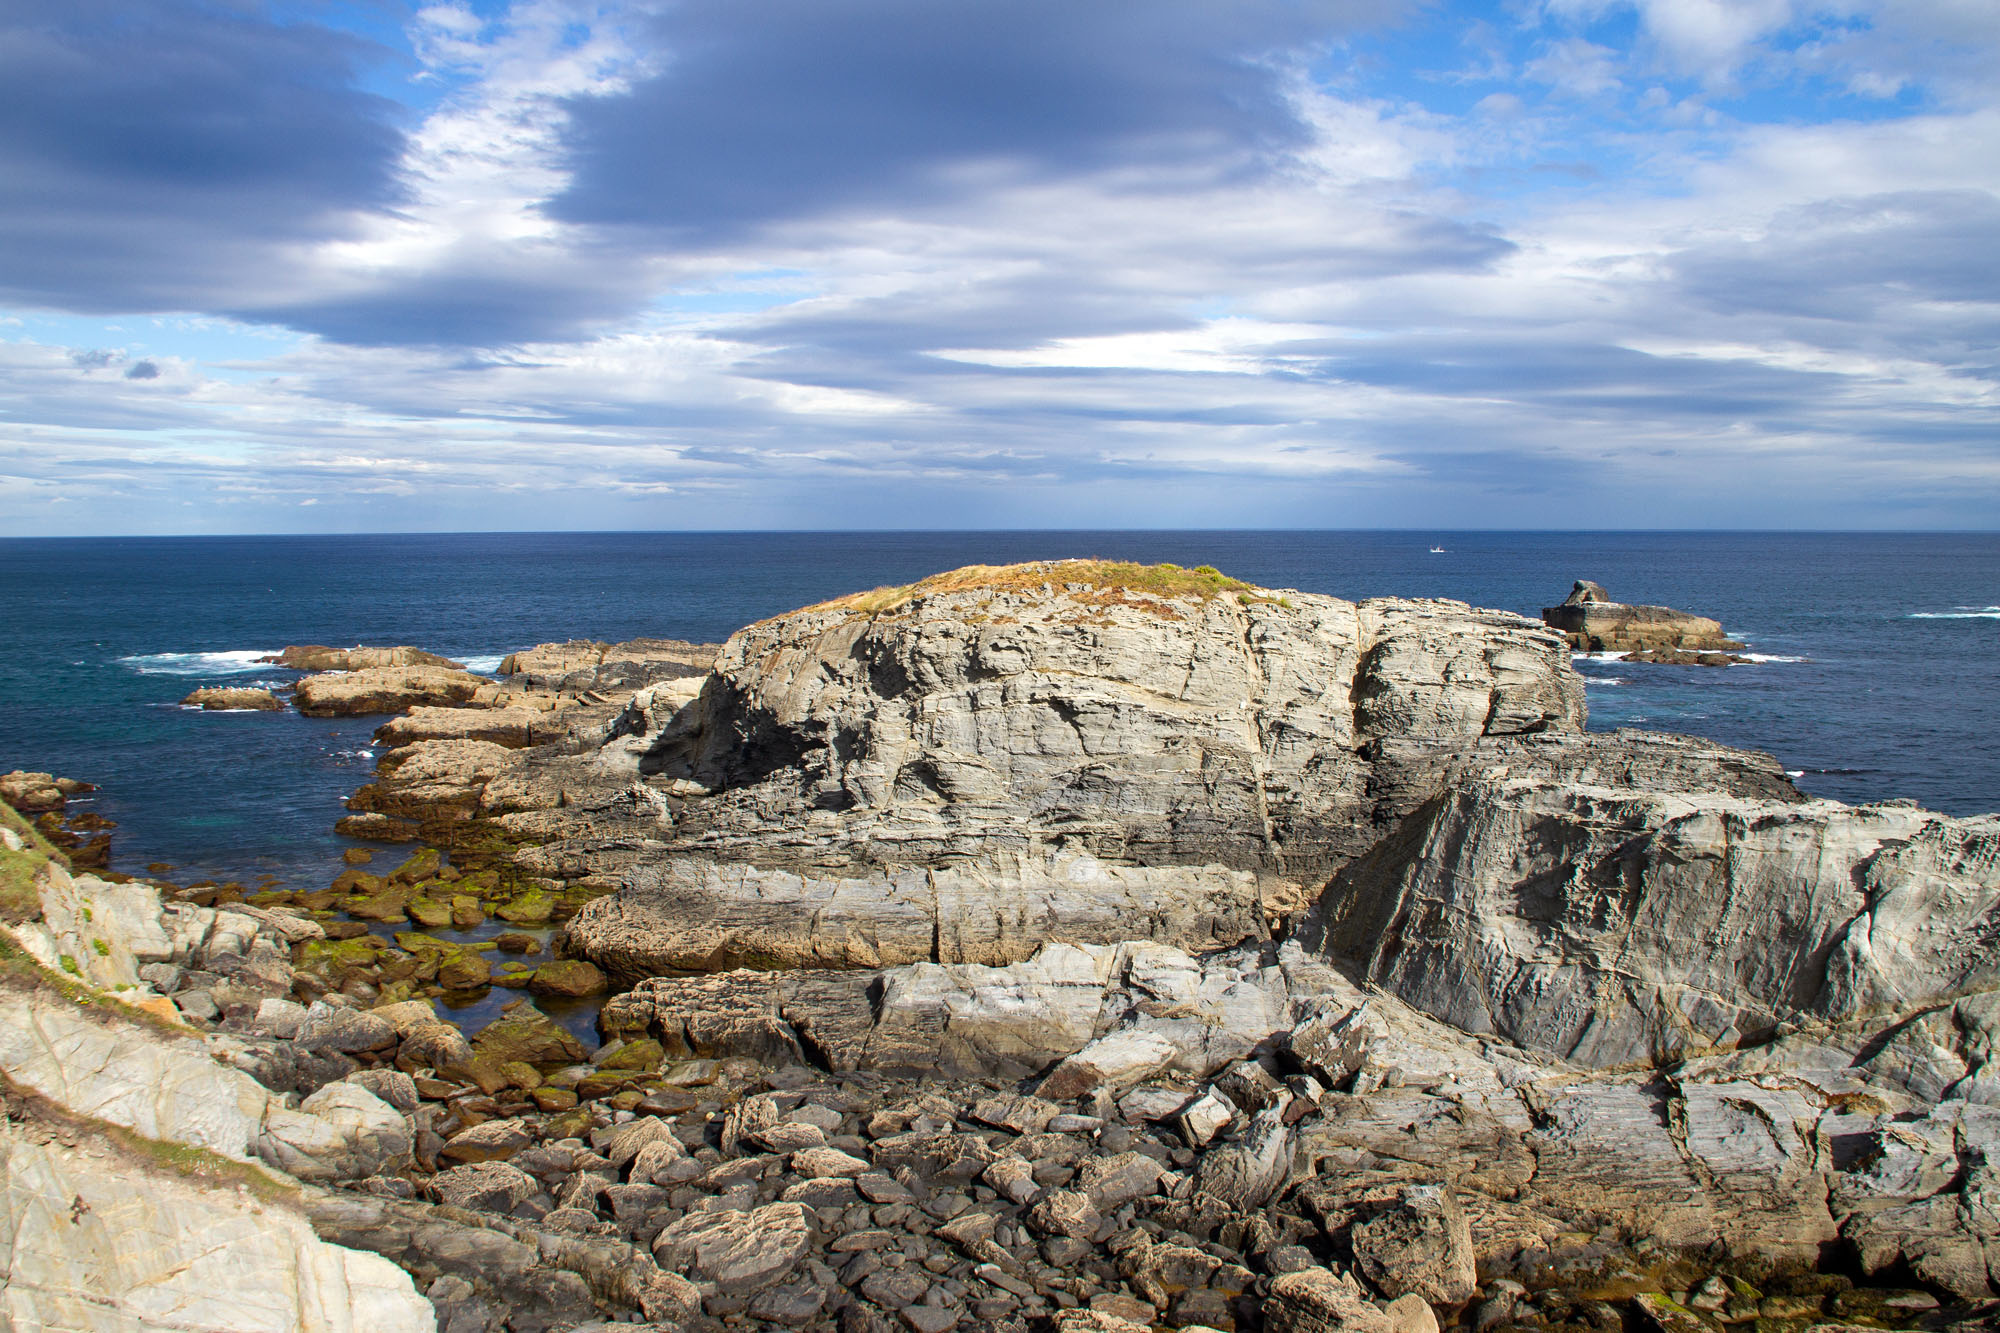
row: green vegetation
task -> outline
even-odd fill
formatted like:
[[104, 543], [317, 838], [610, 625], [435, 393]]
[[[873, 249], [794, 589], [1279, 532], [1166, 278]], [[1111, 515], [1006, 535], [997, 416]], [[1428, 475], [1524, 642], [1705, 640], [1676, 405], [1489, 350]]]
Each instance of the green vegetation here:
[[40, 903], [35, 881], [43, 866], [52, 862], [66, 864], [60, 853], [25, 819], [9, 807], [0, 803], [0, 825], [14, 832], [22, 843], [20, 852], [0, 845], [0, 918], [11, 924], [17, 924], [40, 915]]
[[1206, 565], [1188, 569], [1168, 562], [1153, 565], [1092, 559], [1071, 559], [1004, 566], [974, 565], [928, 577], [913, 584], [881, 588], [837, 598], [808, 609], [845, 611], [860, 615], [875, 616], [893, 612], [918, 597], [973, 590], [1030, 592], [1049, 587], [1083, 584], [1100, 594], [1141, 594], [1170, 599], [1198, 598], [1205, 601], [1227, 592], [1255, 593], [1255, 587]]
[[104, 957], [109, 957], [111, 953], [111, 948], [107, 941], [100, 938], [92, 940], [92, 946], [99, 956]]

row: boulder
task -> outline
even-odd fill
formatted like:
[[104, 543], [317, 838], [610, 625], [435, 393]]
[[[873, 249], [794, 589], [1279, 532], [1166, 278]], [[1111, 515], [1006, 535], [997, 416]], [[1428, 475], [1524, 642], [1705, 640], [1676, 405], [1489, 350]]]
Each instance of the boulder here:
[[1469, 1299], [1477, 1288], [1477, 1272], [1468, 1221], [1451, 1188], [1424, 1184], [1406, 1189], [1395, 1203], [1351, 1228], [1351, 1245], [1360, 1271], [1387, 1299], [1413, 1295], [1432, 1305], [1457, 1306]]
[[665, 1269], [684, 1273], [698, 1282], [714, 1283], [718, 1290], [733, 1297], [754, 1294], [790, 1275], [807, 1253], [811, 1240], [805, 1208], [796, 1202], [778, 1202], [745, 1211], [693, 1212], [667, 1226], [653, 1242], [653, 1254]]
[[607, 987], [607, 979], [601, 970], [592, 964], [581, 960], [558, 960], [538, 966], [528, 983], [528, 988], [532, 993], [575, 998], [580, 998], [602, 993]]
[[497, 1064], [518, 1061], [536, 1066], [574, 1064], [584, 1060], [588, 1053], [576, 1037], [525, 1001], [516, 1001], [502, 1009], [502, 1015], [480, 1030], [472, 1044], [476, 1054]]

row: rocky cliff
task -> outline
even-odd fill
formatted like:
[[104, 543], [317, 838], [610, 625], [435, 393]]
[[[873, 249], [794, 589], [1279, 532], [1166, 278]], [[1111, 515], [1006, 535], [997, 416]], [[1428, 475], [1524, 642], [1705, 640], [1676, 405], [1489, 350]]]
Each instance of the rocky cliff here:
[[1197, 948], [1255, 937], [1429, 793], [1440, 760], [1487, 737], [1580, 730], [1584, 702], [1561, 639], [1528, 621], [1451, 602], [1341, 599], [1255, 588], [1210, 573], [1076, 561], [969, 569], [826, 604], [746, 628], [725, 644], [698, 698], [667, 716], [643, 714], [605, 751], [662, 796], [662, 835], [626, 874], [617, 898], [588, 906], [569, 929], [573, 947], [626, 973], [740, 964], [870, 966], [911, 960], [1011, 962], [1051, 939], [1109, 943], [1137, 932]]

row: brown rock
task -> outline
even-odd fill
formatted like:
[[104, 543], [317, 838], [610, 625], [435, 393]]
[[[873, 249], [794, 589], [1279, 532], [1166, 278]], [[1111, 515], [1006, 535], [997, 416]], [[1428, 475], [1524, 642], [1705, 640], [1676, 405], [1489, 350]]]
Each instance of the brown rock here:
[[204, 687], [193, 691], [179, 701], [181, 706], [199, 708], [208, 711], [270, 711], [282, 709], [283, 705], [269, 690], [261, 688]]

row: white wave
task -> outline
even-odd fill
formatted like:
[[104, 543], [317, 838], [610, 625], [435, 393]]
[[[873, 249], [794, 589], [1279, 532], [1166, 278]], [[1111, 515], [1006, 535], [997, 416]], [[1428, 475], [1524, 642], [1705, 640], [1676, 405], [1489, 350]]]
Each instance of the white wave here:
[[1905, 618], [1933, 620], [1969, 619], [2000, 619], [2000, 606], [1987, 606], [1983, 607], [1961, 606], [1947, 612], [1925, 612], [1909, 613]]
[[1627, 679], [1614, 677], [1584, 677], [1588, 686], [1622, 686], [1629, 683]]
[[1803, 663], [1811, 660], [1805, 657], [1765, 654], [1750, 652], [1736, 654], [1744, 661], [1750, 663]]
[[375, 753], [372, 749], [366, 748], [352, 750], [343, 750], [334, 752], [337, 758], [373, 759]]
[[1608, 662], [1621, 661], [1627, 656], [1622, 652], [1607, 652], [1601, 653], [1573, 652], [1572, 661]]
[[269, 666], [260, 659], [274, 655], [271, 650], [234, 650], [219, 652], [164, 653], [126, 656], [116, 660], [143, 675], [200, 676], [233, 675], [263, 671]]
[[1805, 770], [1802, 769], [1798, 770], [1785, 770], [1787, 777], [1795, 779], [1804, 776]]
[[468, 671], [480, 674], [492, 675], [497, 674], [500, 665], [508, 654], [497, 654], [466, 656], [459, 659]]

